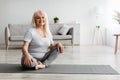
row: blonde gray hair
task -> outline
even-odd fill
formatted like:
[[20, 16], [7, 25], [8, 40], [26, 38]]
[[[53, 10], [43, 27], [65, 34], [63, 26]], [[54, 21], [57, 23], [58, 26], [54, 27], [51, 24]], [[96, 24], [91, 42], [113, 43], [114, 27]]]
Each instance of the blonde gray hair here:
[[50, 38], [51, 39], [52, 39], [52, 35], [49, 28], [49, 24], [47, 14], [43, 11], [39, 10], [35, 12], [34, 13], [32, 19], [32, 23], [33, 27], [36, 27], [35, 21], [35, 17], [37, 13], [41, 13], [44, 14], [45, 18], [45, 22], [46, 21], [44, 26], [44, 30], [46, 37]]

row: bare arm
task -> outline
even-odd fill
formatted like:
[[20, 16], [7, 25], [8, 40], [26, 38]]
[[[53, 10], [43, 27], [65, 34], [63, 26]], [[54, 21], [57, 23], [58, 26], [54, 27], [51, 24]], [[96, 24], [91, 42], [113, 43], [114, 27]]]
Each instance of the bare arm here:
[[28, 50], [29, 42], [26, 41], [25, 40], [22, 48], [22, 51], [24, 56], [29, 55]]
[[48, 47], [51, 49], [54, 49], [52, 48], [57, 47], [61, 54], [62, 52], [63, 54], [64, 48], [64, 46], [60, 43], [56, 43], [58, 44], [52, 44]]
[[29, 53], [28, 50], [29, 42], [25, 41], [24, 42], [22, 50], [25, 60], [24, 58], [24, 64], [30, 66], [31, 66], [32, 63], [34, 59]]

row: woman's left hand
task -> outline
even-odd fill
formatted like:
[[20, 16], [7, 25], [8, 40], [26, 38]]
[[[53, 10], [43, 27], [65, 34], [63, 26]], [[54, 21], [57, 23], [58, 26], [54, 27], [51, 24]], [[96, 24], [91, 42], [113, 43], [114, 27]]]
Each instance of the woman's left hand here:
[[61, 54], [62, 52], [63, 54], [64, 48], [64, 47], [61, 43], [57, 43], [57, 47]]

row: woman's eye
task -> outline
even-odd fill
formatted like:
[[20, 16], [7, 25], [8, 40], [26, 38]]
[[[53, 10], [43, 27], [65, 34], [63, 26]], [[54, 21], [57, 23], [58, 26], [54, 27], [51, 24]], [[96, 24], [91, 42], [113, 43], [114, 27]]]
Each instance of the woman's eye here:
[[44, 17], [41, 18], [44, 19]]
[[36, 19], [40, 19], [40, 17], [36, 17]]
[[45, 19], [45, 17], [43, 16], [39, 17], [35, 17], [35, 19]]

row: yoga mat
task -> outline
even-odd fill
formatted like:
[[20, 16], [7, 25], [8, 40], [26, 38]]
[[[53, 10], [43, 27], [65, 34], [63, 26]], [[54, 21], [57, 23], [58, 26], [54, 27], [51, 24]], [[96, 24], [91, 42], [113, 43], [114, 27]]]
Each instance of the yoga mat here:
[[44, 69], [35, 70], [29, 69], [23, 69], [20, 64], [0, 64], [0, 73], [30, 73], [45, 74], [116, 74], [114, 75], [119, 74], [118, 72], [113, 69], [110, 65], [77, 65], [59, 64], [60, 65], [56, 64], [53, 64]]

